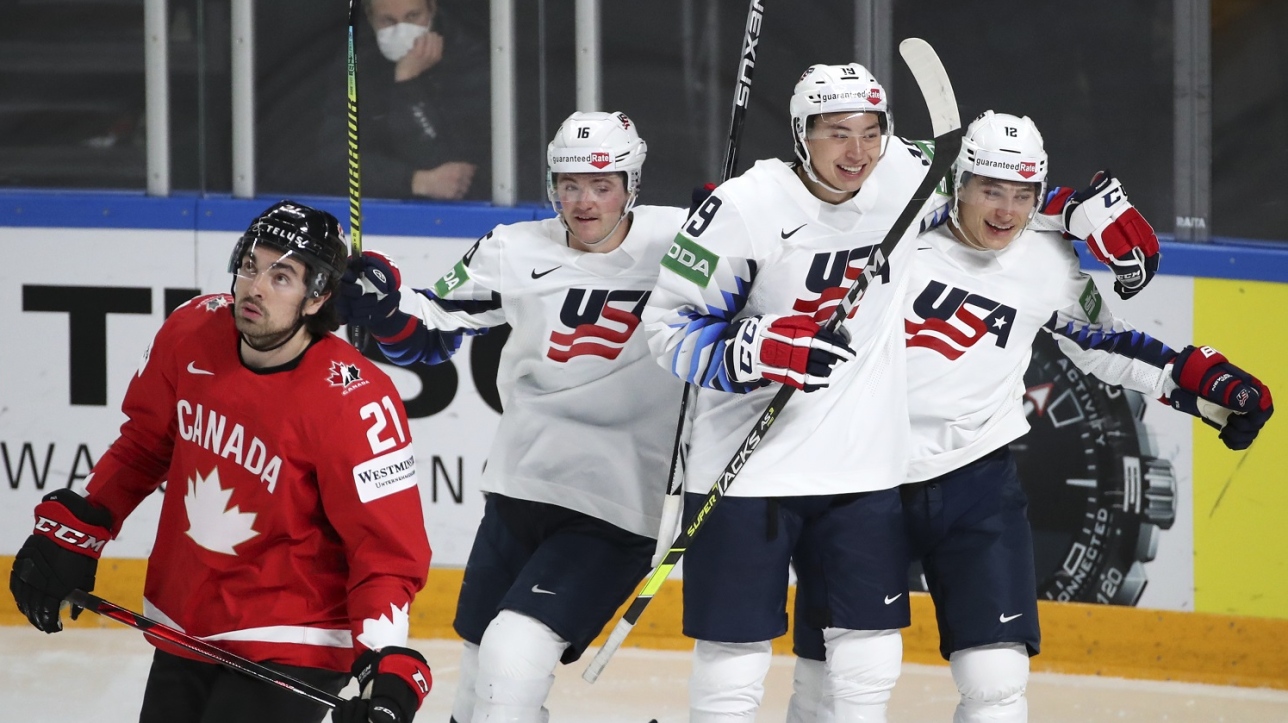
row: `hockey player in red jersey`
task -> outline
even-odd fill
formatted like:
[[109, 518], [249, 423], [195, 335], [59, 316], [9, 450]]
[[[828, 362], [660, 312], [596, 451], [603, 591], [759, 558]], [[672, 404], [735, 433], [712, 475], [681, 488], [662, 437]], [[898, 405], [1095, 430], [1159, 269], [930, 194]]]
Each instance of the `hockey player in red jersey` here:
[[[165, 482], [161, 515], [145, 581], [144, 604], [147, 616], [336, 694], [355, 673], [364, 684], [363, 694], [334, 711], [334, 722], [410, 722], [430, 686], [430, 671], [422, 655], [407, 647], [409, 604], [426, 579], [430, 552], [423, 521], [410, 435], [400, 398], [388, 377], [331, 332], [339, 326], [332, 300], [348, 251], [336, 218], [327, 213], [284, 200], [257, 216], [231, 253], [232, 293], [199, 297], [178, 308], [163, 324], [125, 393], [122, 433], [94, 467], [85, 498], [67, 489], [46, 495], [36, 509], [36, 528], [17, 554], [9, 585], [20, 609], [40, 631], [61, 631], [60, 603], [72, 589], [93, 590], [98, 557], [136, 507]], [[139, 719], [144, 723], [218, 721], [317, 722], [326, 708], [148, 638], [157, 645]]]

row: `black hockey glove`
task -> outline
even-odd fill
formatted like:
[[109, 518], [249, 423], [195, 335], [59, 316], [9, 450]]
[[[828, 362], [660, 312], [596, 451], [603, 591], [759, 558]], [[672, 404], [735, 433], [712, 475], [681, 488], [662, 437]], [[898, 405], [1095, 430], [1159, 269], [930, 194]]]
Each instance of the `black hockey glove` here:
[[1256, 378], [1231, 363], [1219, 352], [1209, 347], [1187, 346], [1173, 361], [1172, 376], [1179, 389], [1171, 394], [1169, 401], [1173, 407], [1199, 417], [1209, 425], [1221, 430], [1219, 437], [1231, 450], [1242, 450], [1248, 448], [1273, 413], [1273, 405], [1270, 390]]
[[[19, 609], [37, 629], [50, 634], [61, 631], [60, 608], [64, 598], [73, 590], [92, 591], [95, 585], [96, 567], [104, 545], [111, 537], [112, 517], [108, 511], [90, 504], [87, 500], [69, 489], [60, 489], [46, 495], [35, 509], [36, 526], [16, 555], [10, 578], [10, 588]], [[76, 620], [82, 609], [72, 605], [71, 618]]]
[[353, 666], [353, 674], [357, 680], [360, 693], [357, 697], [344, 701], [332, 711], [332, 723], [410, 723], [432, 686], [432, 675], [426, 660], [421, 653], [413, 649], [390, 646], [377, 651], [367, 651], [360, 656]]
[[376, 251], [365, 251], [360, 255], [350, 257], [336, 296], [336, 310], [343, 323], [354, 324], [368, 329], [378, 340], [396, 337], [406, 329], [413, 317], [398, 310], [401, 295], [399, 288], [401, 283], [400, 272], [391, 259]]

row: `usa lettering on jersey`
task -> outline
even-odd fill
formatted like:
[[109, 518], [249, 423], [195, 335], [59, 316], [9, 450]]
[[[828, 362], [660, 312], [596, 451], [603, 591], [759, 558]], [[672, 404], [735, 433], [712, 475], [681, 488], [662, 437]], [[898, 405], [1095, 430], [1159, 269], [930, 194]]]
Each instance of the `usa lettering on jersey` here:
[[914, 301], [913, 312], [920, 321], [905, 319], [906, 346], [930, 349], [942, 354], [950, 360], [956, 360], [987, 335], [993, 335], [996, 347], [1005, 348], [1017, 314], [1016, 309], [961, 288], [951, 287], [940, 281], [930, 281]]
[[[798, 298], [793, 304], [793, 311], [812, 316], [819, 323], [826, 321], [831, 315], [837, 305], [862, 272], [872, 253], [879, 246], [874, 244], [847, 250], [816, 253], [806, 277], [806, 289], [814, 295], [809, 298]], [[890, 268], [887, 260], [876, 271], [873, 277], [879, 276], [882, 283], [888, 283], [890, 276]], [[849, 316], [853, 317], [857, 308], [851, 310]]]
[[550, 345], [545, 356], [557, 362], [566, 362], [577, 356], [590, 355], [612, 360], [616, 359], [640, 323], [643, 310], [651, 291], [625, 289], [587, 289], [575, 288], [568, 291], [560, 312], [560, 323], [571, 331], [553, 331], [550, 336]]

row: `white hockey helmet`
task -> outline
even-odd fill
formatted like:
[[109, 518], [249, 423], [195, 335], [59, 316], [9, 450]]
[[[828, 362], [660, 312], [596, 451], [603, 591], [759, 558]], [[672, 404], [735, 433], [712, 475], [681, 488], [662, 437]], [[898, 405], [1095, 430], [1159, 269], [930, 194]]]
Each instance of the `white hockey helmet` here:
[[623, 215], [630, 211], [637, 197], [644, 163], [647, 153], [647, 145], [640, 137], [633, 121], [622, 112], [574, 112], [560, 125], [547, 149], [547, 191], [550, 202], [559, 211], [554, 179], [558, 173], [606, 173], [621, 172], [625, 174], [625, 187], [628, 199]]
[[1037, 184], [1036, 202], [1029, 216], [1030, 222], [1045, 194], [1048, 160], [1042, 137], [1031, 119], [987, 110], [969, 125], [963, 139], [961, 149], [952, 169], [954, 200], [951, 213], [954, 222], [959, 223], [956, 198], [971, 174], [1013, 182]]
[[812, 166], [806, 140], [810, 116], [836, 112], [877, 113], [883, 136], [881, 153], [884, 154], [893, 129], [886, 90], [865, 67], [856, 63], [842, 65], [815, 64], [809, 67], [797, 82], [789, 106], [793, 131], [795, 152], [810, 179], [834, 192], [840, 192], [818, 178]]

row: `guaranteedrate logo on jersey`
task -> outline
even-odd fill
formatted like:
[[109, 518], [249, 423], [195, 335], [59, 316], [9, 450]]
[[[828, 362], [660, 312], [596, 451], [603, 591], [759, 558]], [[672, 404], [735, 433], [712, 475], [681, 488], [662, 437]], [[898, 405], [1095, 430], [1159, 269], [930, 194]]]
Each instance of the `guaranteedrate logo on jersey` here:
[[942, 282], [931, 281], [914, 302], [913, 313], [923, 321], [919, 323], [911, 319], [905, 319], [906, 346], [927, 348], [940, 353], [950, 360], [956, 360], [988, 334], [994, 335], [996, 347], [1005, 347], [1017, 313], [1015, 309], [964, 289], [950, 288]]
[[651, 292], [638, 290], [620, 289], [615, 290], [574, 288], [568, 291], [560, 312], [560, 323], [572, 331], [568, 332], [552, 331], [547, 357], [558, 362], [566, 362], [577, 356], [595, 356], [611, 360], [616, 359], [640, 323], [642, 311]]
[[[828, 319], [855, 280], [859, 277], [876, 245], [868, 245], [849, 250], [816, 253], [806, 277], [806, 287], [812, 296], [797, 299], [793, 305], [793, 312], [810, 315], [820, 323]], [[888, 262], [883, 264], [877, 273], [882, 283], [889, 282], [890, 267]], [[850, 313], [851, 318], [857, 310], [857, 306]]]

